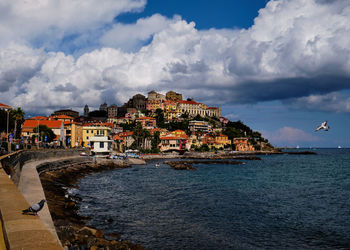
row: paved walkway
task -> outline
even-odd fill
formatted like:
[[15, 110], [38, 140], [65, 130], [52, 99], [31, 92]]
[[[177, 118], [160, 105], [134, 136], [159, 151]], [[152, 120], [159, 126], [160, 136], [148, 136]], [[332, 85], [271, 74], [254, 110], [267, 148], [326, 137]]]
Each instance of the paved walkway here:
[[[69, 157], [63, 157], [51, 158], [39, 161], [36, 161], [25, 163], [22, 169], [20, 179], [18, 184], [18, 188], [26, 200], [29, 204], [33, 204], [38, 203], [41, 199], [46, 199], [45, 196], [44, 191], [42, 187], [39, 175], [36, 169], [37, 166], [43, 163], [65, 160], [74, 159], [80, 156], [71, 156]], [[52, 219], [51, 215], [49, 211], [47, 203], [46, 202], [44, 208], [38, 213], [41, 220], [44, 224], [52, 233], [59, 241]]]
[[[4, 228], [6, 231], [7, 241], [9, 249], [19, 249], [23, 250], [28, 249], [36, 249], [41, 250], [47, 249], [54, 250], [63, 249], [56, 237], [50, 232], [40, 219], [39, 216], [22, 215], [22, 210], [28, 208], [29, 205], [17, 188], [13, 182], [2, 168], [0, 162], [0, 204], [1, 216]], [[3, 242], [3, 233], [0, 237]], [[0, 245], [0, 249], [3, 249]]]

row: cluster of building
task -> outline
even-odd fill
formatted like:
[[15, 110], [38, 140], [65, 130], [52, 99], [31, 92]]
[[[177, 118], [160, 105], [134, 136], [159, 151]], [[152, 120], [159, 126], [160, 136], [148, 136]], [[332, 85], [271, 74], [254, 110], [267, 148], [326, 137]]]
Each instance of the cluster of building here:
[[[191, 99], [183, 100], [182, 95], [173, 91], [169, 91], [164, 95], [151, 90], [147, 97], [141, 94], [136, 94], [120, 107], [114, 104], [109, 106], [105, 103], [100, 105], [99, 111], [102, 112], [103, 118], [107, 118], [109, 123], [122, 123], [129, 122], [136, 117], [146, 116], [144, 110], [154, 114], [158, 108], [164, 112], [164, 116], [167, 121], [176, 120], [182, 116], [180, 115], [186, 114], [191, 117], [194, 117], [198, 115], [202, 117], [214, 117], [218, 118], [221, 117], [221, 107], [210, 107], [205, 104], [197, 102]], [[87, 104], [84, 109], [84, 118], [92, 115]]]
[[[122, 106], [102, 104], [98, 110], [90, 112], [87, 104], [85, 107], [83, 116], [79, 116], [79, 112], [72, 110], [59, 110], [47, 117], [39, 116], [26, 119], [22, 127], [22, 140], [26, 143], [32, 143], [33, 138], [38, 138], [39, 132], [34, 129], [40, 125], [44, 125], [51, 129], [56, 135], [54, 143], [67, 147], [89, 147], [93, 151], [97, 153], [116, 151], [122, 152], [129, 148], [136, 141], [132, 131], [124, 131], [122, 124], [139, 123], [142, 127], [150, 132], [151, 137], [143, 138], [141, 147], [144, 149], [152, 149], [152, 137], [157, 131], [159, 134], [159, 143], [157, 146], [161, 152], [190, 150], [196, 148], [207, 145], [209, 149], [222, 149], [231, 147], [234, 143], [236, 150], [242, 151], [255, 150], [249, 143], [247, 138], [236, 138], [232, 141], [228, 139], [228, 136], [222, 133], [222, 125], [214, 128], [207, 122], [195, 120], [194, 117], [198, 116], [205, 117], [214, 117], [223, 125], [229, 121], [225, 118], [221, 116], [221, 111], [220, 107], [209, 107], [205, 104], [196, 102], [193, 100], [183, 100], [182, 95], [171, 91], [167, 92], [165, 95], [152, 91], [150, 91], [147, 98], [140, 94], [134, 96]], [[186, 135], [186, 132], [181, 130], [169, 131], [163, 128], [157, 127], [157, 122], [155, 117], [158, 109], [162, 110], [166, 122], [170, 122], [178, 120], [183, 120], [182, 115], [186, 114], [189, 121], [188, 129], [191, 133]], [[42, 143], [47, 139], [41, 138]]]

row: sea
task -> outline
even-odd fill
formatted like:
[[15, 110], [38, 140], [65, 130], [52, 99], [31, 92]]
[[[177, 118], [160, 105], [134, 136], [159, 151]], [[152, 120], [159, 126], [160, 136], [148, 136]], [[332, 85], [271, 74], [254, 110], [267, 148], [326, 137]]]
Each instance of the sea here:
[[[153, 160], [144, 165], [135, 165], [130, 168], [105, 171], [87, 176], [79, 181], [79, 188], [74, 192], [82, 198], [79, 214], [92, 217], [88, 225], [103, 229], [105, 234], [118, 233], [122, 238], [141, 245], [148, 249], [350, 249], [350, 149], [342, 148], [340, 149], [312, 149], [317, 155], [262, 155], [260, 160], [244, 160], [242, 165], [210, 164], [193, 164], [198, 169], [193, 171], [175, 170], [164, 164], [164, 160]], [[158, 168], [155, 163], [161, 163]]]

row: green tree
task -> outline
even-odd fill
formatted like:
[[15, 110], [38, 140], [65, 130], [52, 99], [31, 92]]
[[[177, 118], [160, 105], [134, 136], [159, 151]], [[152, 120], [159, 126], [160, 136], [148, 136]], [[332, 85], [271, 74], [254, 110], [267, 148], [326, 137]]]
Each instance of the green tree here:
[[36, 127], [35, 126], [34, 131], [35, 133], [39, 133], [39, 141], [43, 141], [43, 137], [44, 139], [46, 135], [47, 137], [47, 142], [52, 142], [55, 138], [56, 136], [54, 132], [49, 128], [45, 125], [40, 125]]
[[152, 136], [151, 135], [149, 131], [145, 129], [143, 129], [141, 124], [139, 123], [138, 123], [133, 131], [133, 137], [135, 140], [136, 145], [138, 149], [145, 149], [146, 141], [148, 139]]
[[10, 115], [11, 113], [11, 118], [15, 121], [14, 126], [14, 134], [15, 138], [19, 138], [21, 133], [21, 128], [23, 123], [25, 119], [24, 118], [25, 113], [23, 111], [19, 106], [17, 109], [11, 110]]
[[160, 138], [160, 132], [158, 131], [156, 131], [153, 136], [151, 143], [152, 147], [152, 151], [154, 149], [158, 149], [158, 145], [159, 145], [161, 141]]
[[155, 116], [157, 125], [158, 127], [163, 128], [165, 127], [164, 121], [165, 121], [164, 117], [164, 113], [163, 110], [159, 109], [158, 108], [155, 112]]

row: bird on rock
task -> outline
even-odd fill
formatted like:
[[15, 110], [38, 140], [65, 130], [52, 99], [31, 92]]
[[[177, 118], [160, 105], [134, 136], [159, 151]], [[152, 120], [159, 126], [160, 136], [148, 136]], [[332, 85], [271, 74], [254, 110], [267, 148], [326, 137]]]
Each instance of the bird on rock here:
[[42, 200], [38, 203], [31, 205], [28, 209], [22, 210], [22, 214], [33, 213], [34, 215], [38, 215], [36, 214], [43, 208], [45, 201], [44, 199]]

